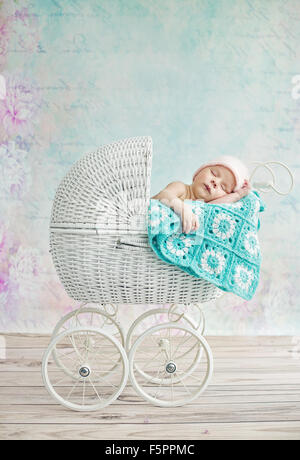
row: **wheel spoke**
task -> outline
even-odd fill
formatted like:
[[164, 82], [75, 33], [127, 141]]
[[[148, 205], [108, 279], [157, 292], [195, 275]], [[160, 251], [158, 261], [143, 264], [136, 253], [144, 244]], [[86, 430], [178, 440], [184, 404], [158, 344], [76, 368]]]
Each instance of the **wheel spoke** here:
[[182, 342], [179, 342], [179, 343], [176, 348], [172, 357], [172, 359], [175, 359], [177, 351], [178, 351], [178, 350], [180, 346], [180, 350], [182, 348], [184, 344], [188, 342], [193, 336], [190, 334], [188, 338]]
[[157, 340], [156, 342], [152, 335], [150, 337], [153, 342], [156, 348], [158, 345]]
[[71, 344], [74, 349], [74, 350], [78, 357], [80, 361], [82, 361], [82, 357], [79, 352], [78, 349], [75, 344], [73, 336], [68, 335], [68, 338]]
[[[108, 362], [106, 363], [112, 364], [116, 366], [118, 366], [120, 362], [121, 361], [117, 361], [110, 359], [109, 360], [107, 356], [105, 356], [105, 360], [103, 356], [101, 359], [102, 364], [104, 362]], [[97, 363], [97, 359], [98, 359], [100, 358], [93, 357], [93, 360], [96, 360], [96, 364]]]
[[101, 401], [104, 399], [102, 398], [101, 398], [97, 390], [92, 381], [90, 377], [88, 377], [88, 379], [96, 394], [99, 400]]
[[85, 392], [86, 380], [84, 380], [83, 383], [83, 389], [82, 402], [83, 407], [85, 404]]
[[[180, 359], [184, 357], [193, 350], [194, 350], [194, 348], [198, 347], [198, 352], [200, 352], [201, 346], [198, 342], [195, 342], [195, 345], [194, 345], [185, 352], [183, 352], [183, 354], [179, 357]], [[191, 357], [190, 359], [192, 359]]]
[[82, 323], [80, 321], [78, 317], [80, 315], [75, 315], [75, 327], [82, 327]]
[[80, 381], [79, 378], [71, 389], [66, 398], [68, 401], [72, 393]]
[[[187, 375], [187, 377], [191, 378], [200, 382], [202, 382], [203, 379], [199, 378], [200, 377], [195, 377], [195, 376], [191, 374], [192, 375]], [[176, 371], [180, 374], [186, 374], [186, 372], [182, 371]]]
[[61, 356], [70, 360], [77, 364], [79, 363], [78, 358], [77, 360], [73, 357], [72, 357], [68, 355], [73, 355], [74, 351], [71, 352], [66, 354], [66, 353], [59, 352], [58, 354], [60, 358]]
[[[157, 395], [159, 390], [160, 390], [162, 385], [163, 379], [160, 379], [160, 384], [157, 389], [156, 392], [153, 397], [155, 398], [153, 399], [157, 399]], [[162, 372], [163, 374], [164, 372], [164, 370], [160, 372], [159, 371], [156, 377], [157, 378], [158, 378], [158, 374]]]
[[115, 388], [119, 388], [117, 386], [112, 383], [107, 381], [103, 376], [101, 376], [97, 377], [104, 382], [108, 385], [109, 385]]
[[173, 359], [171, 358], [172, 356], [172, 346], [171, 333], [171, 329], [168, 329], [169, 343], [169, 354], [168, 359]]
[[57, 386], [63, 382], [64, 381], [70, 378], [68, 377], [70, 376], [66, 375], [64, 377], [57, 381], [58, 382], [53, 383], [53, 386]]
[[[192, 395], [193, 394], [189, 391], [184, 382], [183, 379], [182, 379], [179, 377], [177, 377], [179, 381], [180, 382], [182, 383], [185, 389], [188, 394]], [[177, 372], [173, 373], [177, 376]]]
[[173, 374], [169, 374], [171, 375], [171, 397], [172, 401], [174, 401], [174, 397], [173, 382]]

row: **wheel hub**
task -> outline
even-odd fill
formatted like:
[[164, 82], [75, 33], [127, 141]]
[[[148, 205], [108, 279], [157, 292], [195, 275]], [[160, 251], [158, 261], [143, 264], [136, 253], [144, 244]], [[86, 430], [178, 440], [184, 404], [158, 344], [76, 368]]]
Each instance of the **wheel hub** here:
[[166, 372], [171, 374], [175, 372], [177, 368], [175, 363], [171, 361], [167, 363], [165, 368]]
[[79, 368], [79, 375], [84, 378], [85, 378], [89, 376], [91, 372], [90, 368], [86, 365], [85, 365]]

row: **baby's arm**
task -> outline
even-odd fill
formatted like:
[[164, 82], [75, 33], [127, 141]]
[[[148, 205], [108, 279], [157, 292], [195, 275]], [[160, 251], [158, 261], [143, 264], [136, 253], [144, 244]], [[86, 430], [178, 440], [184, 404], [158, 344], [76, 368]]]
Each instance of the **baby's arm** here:
[[250, 184], [246, 179], [243, 186], [235, 192], [230, 193], [219, 198], [214, 200], [209, 201], [209, 204], [228, 203], [233, 203], [238, 201], [245, 196], [248, 195], [251, 190], [251, 188]]
[[179, 197], [184, 195], [186, 191], [186, 188], [185, 184], [179, 181], [177, 181], [169, 184], [161, 191], [157, 194], [150, 198], [155, 199], [160, 201], [167, 206], [172, 208], [177, 214], [181, 214], [184, 203]]
[[173, 209], [174, 211], [181, 219], [182, 228], [183, 232], [188, 233], [192, 230], [199, 230], [199, 224], [198, 217], [193, 213], [192, 208], [179, 197], [185, 196], [186, 192], [186, 185], [179, 181], [171, 183], [164, 189], [156, 195], [151, 198], [156, 199], [160, 201], [167, 206]]

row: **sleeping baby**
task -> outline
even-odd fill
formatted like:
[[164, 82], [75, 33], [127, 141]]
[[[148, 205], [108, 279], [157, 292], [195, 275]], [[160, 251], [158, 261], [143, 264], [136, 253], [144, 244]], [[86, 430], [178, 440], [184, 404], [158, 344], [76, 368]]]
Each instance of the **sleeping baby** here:
[[152, 198], [160, 201], [167, 206], [171, 208], [180, 216], [182, 225], [182, 231], [187, 234], [191, 231], [197, 231], [199, 227], [199, 223], [198, 218], [190, 206], [185, 200], [200, 200], [210, 204], [225, 203], [232, 203], [238, 201], [249, 193], [251, 189], [249, 181], [249, 174], [247, 168], [238, 158], [226, 155], [219, 158], [212, 162], [204, 164], [194, 173], [192, 185], [188, 185], [178, 181], [172, 182], [166, 187]]

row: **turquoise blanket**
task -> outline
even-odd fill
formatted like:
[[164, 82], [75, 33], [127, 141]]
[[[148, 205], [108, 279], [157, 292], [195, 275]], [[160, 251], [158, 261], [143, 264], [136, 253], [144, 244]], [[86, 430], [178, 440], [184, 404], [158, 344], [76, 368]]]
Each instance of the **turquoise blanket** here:
[[204, 278], [225, 291], [234, 293], [246, 300], [251, 300], [258, 286], [261, 261], [261, 256], [257, 232], [260, 227], [259, 213], [265, 209], [265, 205], [262, 201], [258, 192], [253, 190], [247, 196], [233, 204], [211, 204], [200, 201], [186, 200], [198, 217], [200, 228], [187, 234], [181, 232], [182, 228], [180, 218], [172, 209], [155, 199], [151, 199], [148, 211], [148, 235], [150, 245], [159, 258], [166, 262], [177, 266], [189, 274], [198, 278]]

